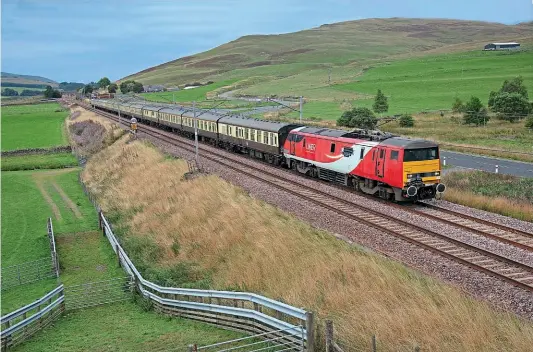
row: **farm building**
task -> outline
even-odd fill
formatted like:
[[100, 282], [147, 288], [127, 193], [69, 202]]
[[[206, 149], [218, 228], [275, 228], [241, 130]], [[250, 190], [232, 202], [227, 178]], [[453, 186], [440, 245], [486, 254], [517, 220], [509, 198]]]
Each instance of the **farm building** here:
[[513, 50], [518, 49], [520, 48], [520, 44], [515, 42], [509, 42], [505, 43], [490, 43], [486, 45], [485, 44], [484, 50]]

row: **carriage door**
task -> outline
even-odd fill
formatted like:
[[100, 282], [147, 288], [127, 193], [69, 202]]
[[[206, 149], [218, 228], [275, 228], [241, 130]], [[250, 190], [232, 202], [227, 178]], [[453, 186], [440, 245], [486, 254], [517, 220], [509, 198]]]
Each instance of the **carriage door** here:
[[296, 135], [290, 133], [288, 138], [290, 143], [290, 153], [291, 155], [295, 155], [296, 144], [295, 139]]
[[385, 176], [384, 175], [385, 153], [386, 155], [386, 150], [382, 148], [377, 148], [376, 153], [377, 154], [376, 161], [376, 176], [381, 177]]

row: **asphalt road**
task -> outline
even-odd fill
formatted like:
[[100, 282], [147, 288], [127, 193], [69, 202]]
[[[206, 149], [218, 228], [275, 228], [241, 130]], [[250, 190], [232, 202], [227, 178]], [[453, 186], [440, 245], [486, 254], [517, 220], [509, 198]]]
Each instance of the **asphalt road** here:
[[498, 164], [498, 173], [505, 174], [524, 177], [533, 177], [533, 163], [522, 162], [504, 159], [473, 155], [455, 152], [441, 150], [441, 158], [446, 157], [446, 164], [464, 168], [477, 169], [491, 172], [495, 172], [496, 166]]

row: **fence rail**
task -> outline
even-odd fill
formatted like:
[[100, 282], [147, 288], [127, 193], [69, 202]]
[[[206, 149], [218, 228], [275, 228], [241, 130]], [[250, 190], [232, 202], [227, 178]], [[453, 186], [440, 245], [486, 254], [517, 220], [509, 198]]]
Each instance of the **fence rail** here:
[[152, 301], [156, 310], [164, 314], [197, 320], [216, 325], [228, 329], [257, 334], [270, 333], [274, 335], [279, 334], [279, 343], [297, 346], [304, 345], [307, 351], [314, 351], [314, 320], [313, 314], [302, 309], [252, 293], [163, 287], [144, 279], [124, 250], [115, 236], [111, 226], [100, 210], [99, 215], [99, 223], [103, 232], [117, 255], [120, 264], [128, 274], [132, 276], [135, 282], [134, 288], [146, 298]]
[[59, 265], [57, 252], [56, 248], [55, 239], [53, 228], [52, 219], [49, 217], [47, 221], [47, 232], [50, 244], [51, 256], [52, 264], [55, 274], [56, 277], [59, 277]]
[[48, 278], [59, 277], [59, 267], [51, 218], [48, 218], [47, 223], [47, 232], [50, 244], [51, 257], [47, 257], [10, 266], [1, 268], [1, 290], [3, 291], [14, 287]]
[[61, 285], [36, 301], [30, 304], [4, 316], [0, 317], [0, 322], [2, 329], [0, 334], [1, 340], [1, 350], [4, 351], [24, 341], [38, 331], [49, 325], [61, 315], [65, 308], [64, 303], [64, 287]]
[[49, 278], [56, 277], [55, 271], [49, 257], [45, 257], [34, 261], [27, 262], [7, 267], [3, 267], [1, 271], [1, 286], [2, 291], [18, 286]]
[[130, 276], [126, 277], [123, 277], [77, 285], [65, 287], [66, 310], [72, 310], [90, 307], [105, 304], [131, 299], [132, 298], [133, 282]]

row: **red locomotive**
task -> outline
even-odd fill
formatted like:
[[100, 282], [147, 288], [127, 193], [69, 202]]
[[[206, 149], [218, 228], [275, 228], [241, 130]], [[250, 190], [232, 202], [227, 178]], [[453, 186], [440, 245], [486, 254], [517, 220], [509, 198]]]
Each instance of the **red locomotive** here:
[[434, 198], [437, 192], [444, 192], [445, 186], [440, 181], [440, 165], [438, 145], [430, 141], [396, 137], [376, 131], [357, 130], [350, 132], [325, 128], [299, 127], [291, 131], [283, 146], [283, 153], [289, 166], [301, 173], [349, 186], [368, 194], [376, 194], [385, 199], [399, 201], [410, 201]]

